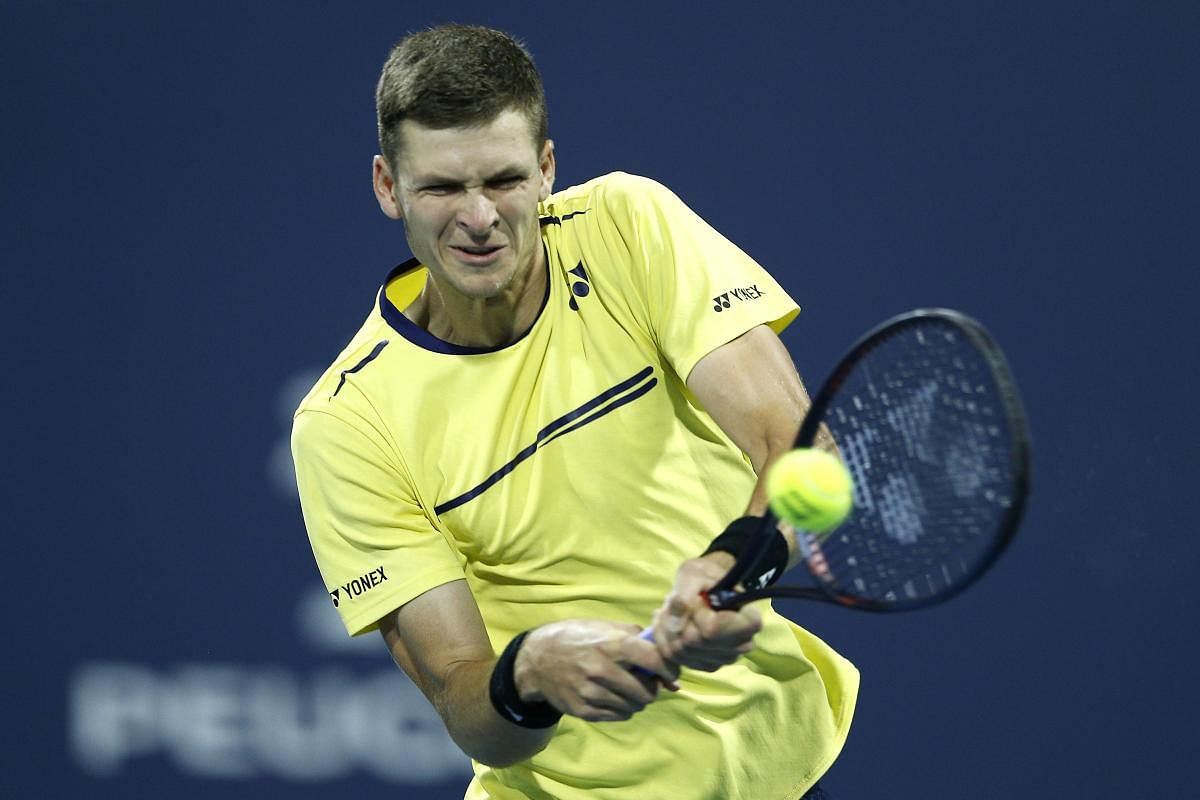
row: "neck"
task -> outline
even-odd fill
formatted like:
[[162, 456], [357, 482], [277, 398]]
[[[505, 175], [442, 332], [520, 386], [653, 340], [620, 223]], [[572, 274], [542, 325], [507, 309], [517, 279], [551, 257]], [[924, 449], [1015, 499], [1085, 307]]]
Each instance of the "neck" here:
[[468, 347], [493, 348], [513, 343], [525, 335], [537, 319], [546, 291], [547, 273], [544, 255], [539, 247], [533, 266], [496, 296], [488, 298], [471, 298], [452, 291], [445, 291], [429, 277], [420, 296], [403, 313], [411, 320], [444, 342]]

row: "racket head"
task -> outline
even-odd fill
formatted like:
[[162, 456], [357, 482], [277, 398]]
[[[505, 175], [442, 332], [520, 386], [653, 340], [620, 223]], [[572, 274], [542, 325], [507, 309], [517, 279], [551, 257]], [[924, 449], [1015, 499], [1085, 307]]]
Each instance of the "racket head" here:
[[[854, 481], [854, 507], [841, 526], [824, 536], [796, 530], [797, 544], [816, 586], [775, 586], [739, 592], [733, 588], [753, 573], [766, 547], [749, 549], [709, 598], [719, 607], [735, 607], [766, 596], [829, 600], [849, 608], [880, 612], [908, 611], [948, 600], [975, 582], [1005, 550], [1019, 526], [1030, 484], [1030, 442], [1028, 422], [1005, 356], [981, 323], [953, 309], [919, 309], [891, 318], [865, 334], [843, 357], [815, 396], [797, 436], [796, 447], [812, 447], [823, 424], [830, 432]], [[778, 522], [769, 511], [762, 527], [764, 544]]]

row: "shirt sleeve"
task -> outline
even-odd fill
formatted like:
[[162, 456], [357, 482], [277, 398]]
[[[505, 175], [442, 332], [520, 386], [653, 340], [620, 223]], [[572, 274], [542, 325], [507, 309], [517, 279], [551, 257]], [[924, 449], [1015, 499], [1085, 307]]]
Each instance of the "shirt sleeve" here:
[[800, 313], [797, 304], [761, 266], [692, 211], [671, 190], [652, 180], [629, 175], [616, 175], [606, 191], [606, 205], [617, 224], [629, 231], [624, 237], [630, 254], [632, 279], [640, 284], [647, 322], [659, 348], [684, 381], [698, 361], [707, 354], [758, 325], [769, 324], [778, 334]]
[[312, 549], [329, 595], [349, 634], [356, 635], [375, 629], [380, 618], [431, 588], [464, 577], [459, 556], [431, 522], [411, 492], [405, 474], [369, 426], [356, 424], [329, 413], [309, 410], [298, 413], [293, 425], [292, 446], [302, 510]]

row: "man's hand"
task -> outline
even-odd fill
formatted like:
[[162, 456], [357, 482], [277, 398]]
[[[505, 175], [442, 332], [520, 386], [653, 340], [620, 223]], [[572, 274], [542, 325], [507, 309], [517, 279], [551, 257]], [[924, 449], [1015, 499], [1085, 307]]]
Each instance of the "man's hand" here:
[[[518, 652], [514, 667], [514, 681], [521, 699], [530, 702], [548, 702], [562, 712], [591, 721], [619, 721], [628, 719], [655, 699], [660, 683], [673, 691], [679, 668], [666, 662], [654, 644], [639, 637], [640, 629], [636, 625], [597, 620], [568, 620], [538, 627], [527, 635]], [[649, 675], [630, 671], [635, 665]]]
[[748, 605], [738, 610], [714, 611], [702, 595], [716, 584], [734, 563], [733, 555], [718, 551], [683, 563], [678, 571], [674, 588], [654, 617], [655, 641], [663, 658], [673, 664], [710, 672], [735, 661], [754, 647], [753, 638], [762, 627], [761, 616], [758, 610]]

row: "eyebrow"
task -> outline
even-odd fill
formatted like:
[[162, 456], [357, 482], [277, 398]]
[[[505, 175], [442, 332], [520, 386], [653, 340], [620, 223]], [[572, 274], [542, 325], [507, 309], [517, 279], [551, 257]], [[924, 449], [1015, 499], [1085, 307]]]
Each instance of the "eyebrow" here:
[[[464, 185], [465, 181], [437, 173], [427, 173], [429, 174], [415, 176], [412, 181], [413, 185], [418, 187], [425, 186], [452, 185], [457, 186]], [[513, 176], [528, 177], [529, 171], [524, 167], [517, 164], [511, 164], [491, 172], [483, 179], [485, 183]]]

